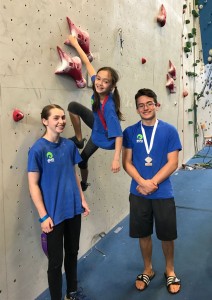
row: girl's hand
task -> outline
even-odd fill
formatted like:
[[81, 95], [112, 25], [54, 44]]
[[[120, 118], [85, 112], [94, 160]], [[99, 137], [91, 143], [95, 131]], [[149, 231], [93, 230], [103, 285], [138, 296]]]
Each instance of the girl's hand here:
[[84, 209], [83, 217], [84, 216], [85, 217], [89, 215], [90, 211], [90, 210], [86, 201], [84, 200], [86, 199], [82, 200], [82, 206]]
[[69, 34], [68, 38], [70, 42], [70, 44], [74, 47], [76, 47], [78, 45], [78, 41], [76, 36], [70, 35]]
[[54, 230], [53, 229], [54, 224], [51, 218], [49, 216], [45, 221], [41, 223], [41, 228], [43, 232], [48, 233]]
[[119, 160], [113, 160], [112, 162], [111, 171], [114, 173], [116, 173], [120, 171], [120, 164]]

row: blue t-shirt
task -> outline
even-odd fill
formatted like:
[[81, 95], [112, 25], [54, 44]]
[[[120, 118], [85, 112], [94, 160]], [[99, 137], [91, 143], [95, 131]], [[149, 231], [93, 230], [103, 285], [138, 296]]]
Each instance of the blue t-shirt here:
[[76, 215], [81, 214], [83, 210], [82, 207], [80, 193], [77, 184], [75, 173], [74, 165], [79, 163], [82, 160], [74, 143], [70, 140], [61, 137], [58, 143], [54, 143], [40, 137], [34, 144], [29, 151], [28, 158], [28, 172], [39, 172], [40, 176], [39, 185], [42, 193], [44, 204], [48, 214], [52, 219], [55, 226], [66, 219], [72, 218]]
[[[121, 126], [116, 111], [112, 93], [110, 93], [107, 101], [104, 107], [104, 113], [103, 115], [106, 123], [107, 129], [107, 131], [104, 127], [101, 121], [97, 112], [93, 112], [94, 118], [94, 123], [93, 125], [91, 138], [93, 143], [100, 148], [110, 150], [115, 149], [115, 138], [117, 137], [121, 137], [123, 136]], [[92, 76], [91, 80], [94, 82], [96, 76]], [[102, 108], [102, 104], [100, 104], [100, 109]], [[92, 97], [92, 102], [93, 100], [93, 95]]]
[[[155, 135], [153, 146], [151, 151], [149, 155], [152, 159], [152, 166], [145, 166], [145, 158], [148, 156], [146, 150], [141, 129], [141, 121], [125, 129], [123, 133], [123, 146], [126, 148], [132, 149], [132, 162], [142, 178], [147, 179], [151, 179], [167, 162], [167, 154], [174, 151], [179, 150], [179, 152], [182, 148], [178, 133], [175, 127], [163, 121], [159, 120]], [[151, 199], [158, 199], [162, 198], [164, 199], [173, 197], [173, 189], [171, 184], [170, 177], [159, 184], [158, 188], [155, 192], [150, 195], [142, 195], [143, 197]], [[148, 146], [149, 146], [152, 133], [153, 129], [153, 126], [148, 126], [142, 125], [145, 131], [147, 139]], [[133, 178], [131, 182], [130, 192], [135, 195], [141, 196], [141, 194], [136, 191], [138, 184]]]

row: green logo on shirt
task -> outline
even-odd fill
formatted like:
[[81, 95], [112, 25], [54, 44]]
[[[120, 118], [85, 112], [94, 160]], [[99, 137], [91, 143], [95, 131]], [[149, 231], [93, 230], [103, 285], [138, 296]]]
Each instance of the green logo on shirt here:
[[136, 142], [139, 143], [143, 143], [143, 135], [142, 134], [138, 134], [137, 137], [137, 138]]
[[54, 158], [52, 153], [51, 152], [47, 152], [46, 156], [47, 158], [47, 162], [49, 163], [54, 162]]

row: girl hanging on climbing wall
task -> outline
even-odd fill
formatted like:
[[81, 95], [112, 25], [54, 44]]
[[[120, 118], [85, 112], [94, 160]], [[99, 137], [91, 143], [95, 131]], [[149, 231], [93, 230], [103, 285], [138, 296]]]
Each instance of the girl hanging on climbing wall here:
[[70, 35], [69, 38], [71, 45], [75, 48], [86, 67], [93, 84], [93, 94], [91, 99], [92, 111], [81, 104], [77, 102], [71, 102], [68, 106], [69, 115], [75, 132], [75, 136], [71, 138], [79, 149], [83, 149], [85, 140], [82, 136], [81, 125], [81, 118], [86, 125], [92, 129], [91, 136], [81, 154], [83, 161], [78, 164], [81, 172], [81, 186], [83, 191], [85, 191], [89, 185], [87, 182], [88, 174], [88, 160], [91, 156], [99, 147], [103, 149], [110, 150], [115, 149], [113, 159], [111, 166], [111, 170], [114, 174], [120, 171], [120, 157], [122, 146], [122, 132], [120, 124], [120, 121], [123, 120], [123, 116], [120, 110], [120, 96], [116, 85], [119, 79], [117, 72], [112, 67], [106, 67], [100, 68], [97, 73], [93, 67], [88, 58], [80, 46], [75, 36]]

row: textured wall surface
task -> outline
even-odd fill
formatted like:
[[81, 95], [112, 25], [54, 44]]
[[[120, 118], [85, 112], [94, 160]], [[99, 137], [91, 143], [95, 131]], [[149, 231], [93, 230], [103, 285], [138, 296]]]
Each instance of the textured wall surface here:
[[[21, 1], [13, 0], [1, 0], [0, 35], [0, 142], [0, 292], [0, 299], [33, 299], [47, 287], [46, 271], [48, 263], [40, 248], [40, 227], [37, 213], [30, 199], [27, 183], [27, 155], [29, 147], [44, 133], [40, 121], [40, 113], [43, 107], [50, 103], [57, 103], [66, 109], [70, 100], [78, 101], [90, 108], [90, 97], [93, 91], [88, 87], [78, 89], [73, 79], [67, 76], [54, 75], [54, 71], [60, 63], [56, 45], [75, 57], [75, 50], [63, 44], [69, 33], [66, 19], [67, 15], [79, 28], [89, 31], [91, 50], [95, 56], [93, 64], [96, 69], [107, 64], [118, 70], [121, 78], [118, 86], [122, 99], [122, 110], [126, 119], [122, 124], [123, 129], [139, 120], [134, 105], [134, 96], [138, 89], [143, 87], [152, 88], [158, 95], [160, 106], [158, 116], [178, 128], [183, 145], [183, 150], [180, 156], [180, 164], [190, 158], [195, 153], [194, 136], [194, 113], [188, 110], [195, 104], [193, 95], [196, 90], [196, 78], [187, 76], [187, 71], [193, 71], [193, 64], [196, 59], [200, 60], [195, 70], [199, 75], [201, 67], [204, 74], [202, 62], [201, 43], [198, 20], [193, 20], [191, 13], [193, 1], [186, 1], [188, 7], [183, 15], [182, 10], [185, 1], [163, 0], [167, 13], [167, 21], [164, 27], [159, 26], [156, 20], [162, 1], [128, 0], [68, 0], [64, 1], [30, 0]], [[89, 181], [92, 185], [85, 193], [91, 209], [90, 217], [83, 219], [80, 249], [80, 256], [93, 246], [100, 232], [106, 233], [128, 213], [128, 193], [130, 180], [123, 170], [118, 174], [111, 174], [110, 169], [112, 155], [111, 151], [98, 150], [89, 162]], [[169, 68], [169, 59], [175, 65], [177, 76], [175, 81], [176, 93], [170, 93], [166, 86], [166, 78]], [[188, 39], [187, 34], [194, 25], [197, 29], [196, 39], [198, 44], [188, 55], [184, 53], [183, 48]], [[15, 108], [21, 109], [25, 116], [20, 122], [13, 122], [12, 113]], [[68, 137], [73, 136], [73, 129], [69, 120], [63, 136]], [[88, 138], [91, 132], [83, 125], [84, 136]], [[201, 117], [201, 109], [199, 121], [206, 121], [210, 112]], [[201, 131], [197, 143], [200, 148], [202, 144]], [[120, 28], [122, 32], [123, 48], [121, 52]], [[189, 95], [184, 99], [182, 95], [185, 88]], [[185, 19], [190, 18], [192, 22], [186, 26]], [[140, 63], [142, 56], [147, 60], [145, 64]], [[83, 67], [83, 74], [86, 78], [86, 71]], [[201, 91], [201, 81], [198, 87]]]

